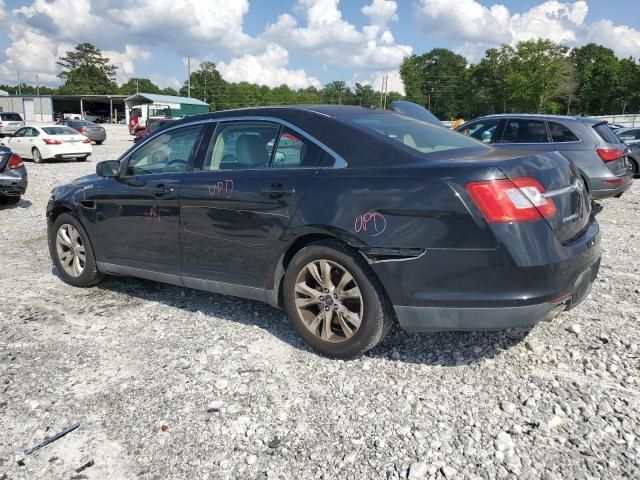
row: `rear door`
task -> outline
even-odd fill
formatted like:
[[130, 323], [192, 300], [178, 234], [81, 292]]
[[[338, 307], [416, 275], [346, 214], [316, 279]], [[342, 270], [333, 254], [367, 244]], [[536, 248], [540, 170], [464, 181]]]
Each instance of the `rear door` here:
[[545, 121], [541, 119], [533, 118], [507, 118], [501, 137], [496, 142], [497, 147], [517, 150], [540, 151], [546, 151], [553, 150], [549, 133]]
[[185, 285], [193, 278], [264, 289], [266, 273], [272, 265], [276, 254], [274, 247], [290, 222], [300, 201], [324, 158], [325, 152], [304, 134], [282, 126], [275, 121], [242, 120], [238, 121], [221, 121], [213, 134], [199, 171], [190, 174], [183, 184], [180, 192], [181, 232], [183, 251], [182, 272]]

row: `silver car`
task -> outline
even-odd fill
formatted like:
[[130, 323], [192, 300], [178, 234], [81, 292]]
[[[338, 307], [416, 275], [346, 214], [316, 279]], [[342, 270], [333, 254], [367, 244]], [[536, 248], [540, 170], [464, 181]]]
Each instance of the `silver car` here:
[[24, 126], [25, 123], [20, 114], [11, 112], [0, 112], [0, 136], [7, 136], [11, 135], [20, 128]]
[[481, 117], [462, 125], [455, 130], [498, 148], [532, 151], [558, 151], [574, 162], [580, 172], [592, 199], [600, 199], [619, 196], [627, 190], [633, 182], [631, 168], [627, 155], [629, 149], [613, 132], [608, 126], [607, 122], [581, 117], [533, 114], [497, 114]]

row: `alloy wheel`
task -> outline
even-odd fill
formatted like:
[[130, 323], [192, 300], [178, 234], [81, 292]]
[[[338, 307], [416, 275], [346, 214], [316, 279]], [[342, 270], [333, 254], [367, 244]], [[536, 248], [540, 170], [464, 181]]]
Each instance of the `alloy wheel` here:
[[309, 331], [321, 340], [332, 343], [339, 343], [347, 340], [353, 336], [360, 327], [363, 317], [363, 300], [361, 291], [356, 281], [346, 268], [334, 261], [325, 259], [318, 259], [307, 264], [300, 272], [297, 277], [295, 287], [295, 303], [298, 316]]
[[42, 163], [43, 159], [41, 154], [39, 150], [36, 147], [33, 151], [33, 159], [35, 163]]
[[68, 275], [78, 278], [84, 271], [86, 263], [86, 253], [83, 241], [77, 228], [69, 224], [62, 224], [58, 230], [56, 237], [56, 249], [59, 261], [62, 267]]

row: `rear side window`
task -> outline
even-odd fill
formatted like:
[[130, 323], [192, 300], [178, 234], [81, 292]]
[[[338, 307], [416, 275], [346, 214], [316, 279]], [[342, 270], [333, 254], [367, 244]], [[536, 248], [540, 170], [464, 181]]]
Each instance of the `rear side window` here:
[[507, 121], [504, 133], [502, 138], [501, 143], [545, 143], [549, 141], [545, 124], [545, 122], [540, 120], [524, 119], [512, 119]]
[[559, 143], [564, 142], [570, 142], [581, 141], [569, 128], [562, 124], [555, 122], [548, 122], [548, 124], [551, 136], [553, 142]]
[[616, 135], [607, 125], [606, 123], [602, 123], [594, 126], [593, 127], [599, 137], [606, 142], [615, 144], [620, 143], [620, 139]]
[[483, 142], [484, 143], [492, 143], [496, 141], [496, 135], [499, 123], [499, 119], [480, 121], [458, 129], [459, 132]]
[[398, 142], [421, 153], [427, 153], [464, 148], [476, 148], [480, 146], [476, 141], [442, 127], [397, 114], [368, 114], [352, 117], [351, 121], [355, 127], [368, 133], [373, 133], [381, 135], [393, 141]]
[[274, 146], [280, 128], [277, 123], [248, 121], [246, 122], [237, 122], [221, 123], [218, 127], [207, 152], [202, 169], [207, 170], [255, 169], [268, 168]]
[[0, 118], [5, 121], [22, 121], [22, 119], [20, 115], [16, 113], [2, 113], [1, 115], [0, 113]]

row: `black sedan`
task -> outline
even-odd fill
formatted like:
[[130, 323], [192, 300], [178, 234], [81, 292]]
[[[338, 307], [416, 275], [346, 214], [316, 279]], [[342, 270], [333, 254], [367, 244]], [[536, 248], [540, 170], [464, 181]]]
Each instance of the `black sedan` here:
[[27, 171], [22, 159], [19, 155], [14, 154], [9, 148], [0, 145], [0, 205], [12, 205], [18, 203], [21, 197], [26, 191], [28, 183]]
[[65, 125], [77, 131], [87, 137], [98, 145], [101, 145], [106, 139], [106, 132], [103, 127], [87, 120], [66, 119], [57, 123], [60, 124]]
[[353, 357], [377, 345], [396, 320], [408, 331], [497, 329], [528, 326], [578, 304], [589, 292], [600, 265], [600, 235], [586, 191], [574, 166], [560, 154], [497, 150], [455, 132], [396, 113], [345, 106], [247, 108], [187, 118], [165, 126], [126, 152], [119, 160], [98, 163], [96, 174], [54, 189], [47, 211], [50, 254], [64, 282], [83, 288], [98, 283], [104, 274], [130, 275], [187, 287], [264, 301], [286, 310], [294, 328], [315, 350], [332, 357]]

